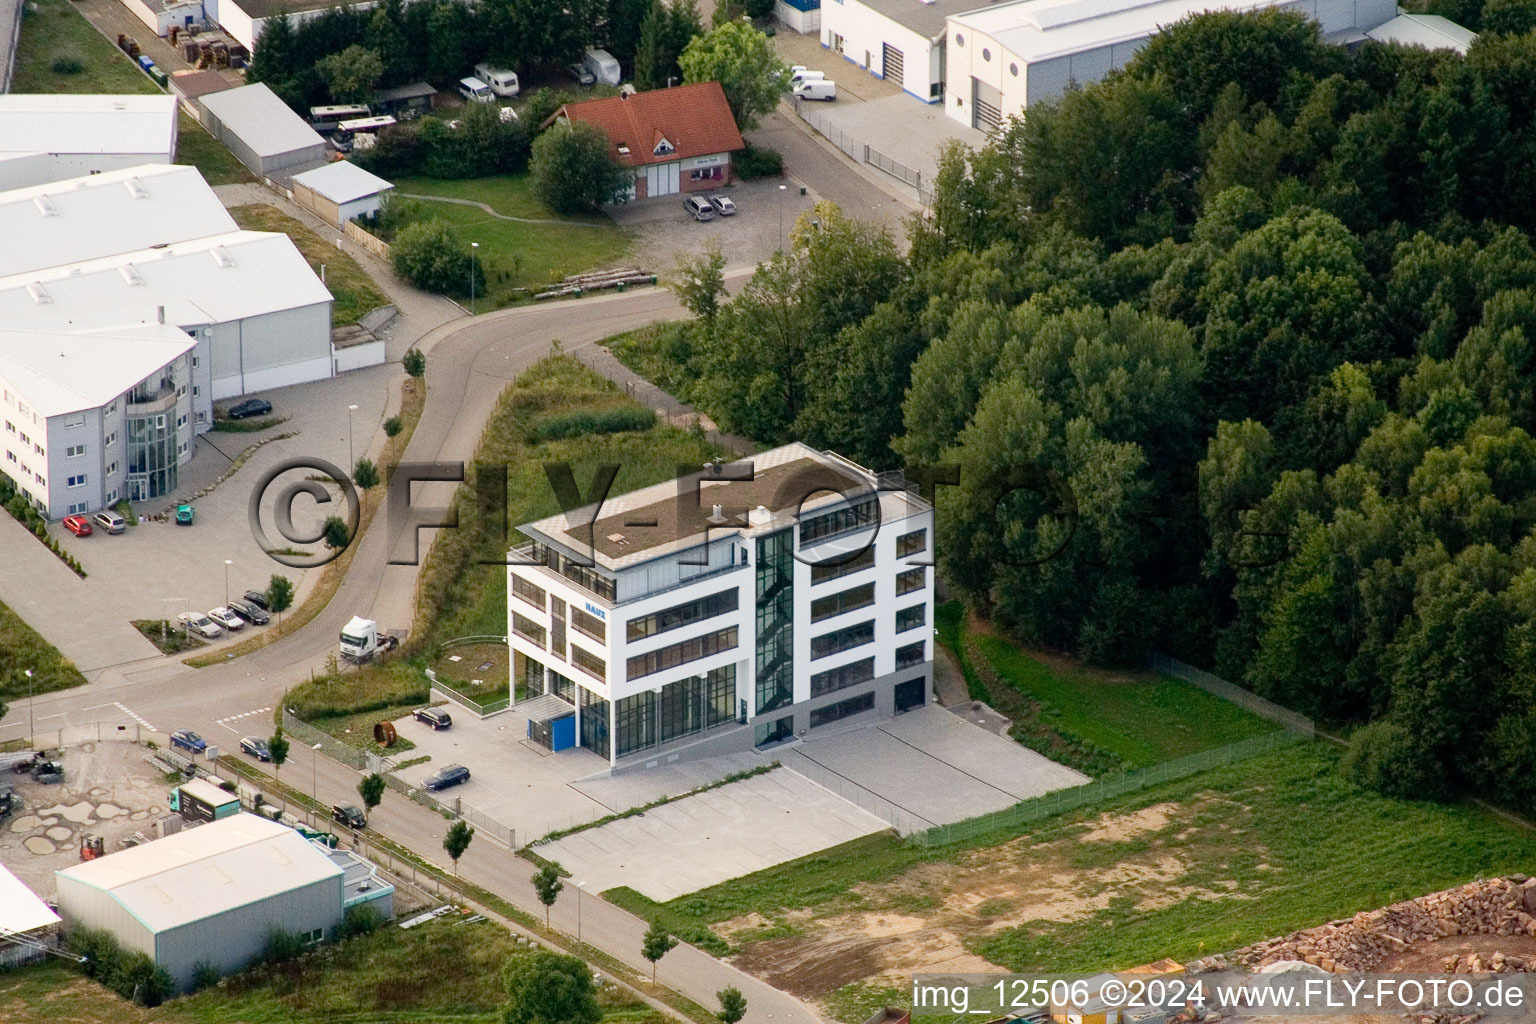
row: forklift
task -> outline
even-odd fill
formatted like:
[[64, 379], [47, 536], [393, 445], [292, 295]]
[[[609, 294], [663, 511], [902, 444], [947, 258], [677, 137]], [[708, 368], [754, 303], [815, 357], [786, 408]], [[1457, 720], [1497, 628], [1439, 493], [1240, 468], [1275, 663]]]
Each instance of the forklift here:
[[104, 855], [104, 838], [98, 835], [84, 834], [81, 839], [79, 853], [81, 861], [88, 861], [96, 859]]

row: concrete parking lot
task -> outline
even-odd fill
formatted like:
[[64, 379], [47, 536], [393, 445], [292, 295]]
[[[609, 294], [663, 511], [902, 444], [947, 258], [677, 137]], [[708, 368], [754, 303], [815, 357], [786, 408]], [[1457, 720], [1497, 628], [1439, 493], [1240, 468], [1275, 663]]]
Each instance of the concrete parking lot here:
[[[919, 172], [925, 185], [932, 181], [937, 171], [937, 155], [944, 144], [952, 140], [961, 142], [973, 149], [981, 149], [988, 141], [986, 134], [956, 121], [945, 114], [942, 104], [930, 104], [903, 92], [859, 103], [843, 103], [839, 84], [839, 101], [831, 103], [800, 102], [800, 110], [817, 118], [816, 127], [843, 147], [851, 140], [860, 154], [864, 143], [881, 154]], [[870, 163], [879, 166], [872, 153]]]
[[819, 197], [809, 187], [802, 196], [800, 182], [790, 178], [772, 178], [732, 184], [719, 190], [717, 194], [730, 197], [738, 207], [737, 214], [699, 223], [684, 208], [683, 194], [633, 202], [609, 209], [613, 221], [634, 233], [636, 261], [648, 270], [664, 276], [673, 270], [681, 259], [699, 256], [709, 244], [717, 244], [726, 257], [728, 270], [752, 267], [771, 258], [774, 252], [786, 245], [799, 215], [811, 209]]
[[[57, 523], [49, 525], [62, 547], [77, 558], [89, 576], [80, 579], [11, 520], [2, 523], [5, 548], [17, 553], [0, 561], [0, 598], [91, 677], [108, 667], [156, 657], [158, 652], [129, 625], [131, 619], [175, 619], [180, 611], [206, 611], [225, 602], [226, 558], [229, 596], [237, 597], [247, 589], [264, 589], [273, 573], [283, 573], [296, 583], [301, 599], [317, 571], [287, 568], [272, 559], [252, 535], [247, 515], [253, 486], [267, 469], [296, 456], [317, 456], [343, 468], [349, 465], [349, 406], [352, 451], [364, 454], [384, 419], [401, 373], [399, 365], [383, 365], [324, 380], [260, 393], [285, 421], [266, 431], [254, 433], [211, 432], [199, 439], [197, 454], [182, 470], [175, 495], [140, 504], [139, 513], [157, 513], [215, 480], [247, 447], [286, 432], [295, 436], [267, 443], [255, 450], [237, 472], [195, 503], [196, 523], [190, 527], [149, 521], [114, 537], [100, 531], [78, 538]], [[295, 526], [315, 525], [314, 507], [303, 497], [295, 505]], [[268, 532], [277, 537], [269, 514], [264, 519]], [[381, 623], [387, 628], [403, 628], [409, 623]], [[305, 473], [281, 477], [280, 484]]]

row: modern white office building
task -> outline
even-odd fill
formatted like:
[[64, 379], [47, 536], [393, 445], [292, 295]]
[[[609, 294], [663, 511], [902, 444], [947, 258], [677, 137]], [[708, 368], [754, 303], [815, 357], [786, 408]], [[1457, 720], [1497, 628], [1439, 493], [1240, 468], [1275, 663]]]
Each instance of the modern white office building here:
[[178, 136], [177, 104], [174, 97], [162, 95], [0, 94], [0, 191], [152, 163], [170, 164], [175, 158]]
[[1020, 0], [949, 15], [946, 28], [946, 114], [982, 131], [995, 131], [1004, 119], [1022, 114], [1029, 104], [1062, 95], [1072, 83], [1088, 84], [1125, 65], [1153, 33], [1190, 15], [1208, 11], [1253, 11], [1272, 7], [1293, 10], [1320, 24], [1323, 36], [1345, 42], [1360, 37], [1397, 16], [1396, 0], [1054, 0]]
[[873, 719], [924, 705], [932, 698], [933, 508], [899, 482], [880, 477], [832, 453], [796, 443], [640, 490], [519, 527], [532, 543], [513, 551], [508, 571], [509, 641], [513, 654], [513, 678], [540, 700], [538, 739], [556, 749], [574, 745], [592, 750], [618, 768], [773, 745], [861, 714]]
[[173, 326], [162, 324], [103, 333], [0, 329], [0, 469], [46, 518], [94, 512], [123, 498], [135, 500], [169, 494], [175, 489], [180, 466], [192, 457], [193, 420], [191, 387], [193, 338]]

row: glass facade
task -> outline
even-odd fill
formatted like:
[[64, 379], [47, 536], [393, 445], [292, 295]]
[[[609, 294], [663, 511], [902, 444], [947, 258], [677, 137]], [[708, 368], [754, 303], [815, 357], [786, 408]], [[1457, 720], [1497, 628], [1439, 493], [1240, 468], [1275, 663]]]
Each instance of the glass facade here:
[[757, 725], [755, 729], [754, 742], [756, 746], [762, 746], [766, 744], [793, 738], [793, 715], [782, 717], [769, 723]]
[[581, 565], [551, 546], [535, 541], [531, 546], [531, 558], [607, 601], [614, 602], [616, 594], [616, 584], [614, 579], [604, 576], [593, 567]]
[[600, 643], [606, 643], [606, 623], [602, 620], [581, 609], [573, 607], [570, 610], [570, 623], [579, 632]]
[[631, 657], [627, 660], [627, 678], [631, 680], [735, 648], [739, 640], [739, 629], [734, 626], [693, 638], [644, 654]]
[[552, 598], [551, 607], [550, 652], [557, 658], [563, 661], [567, 659], [566, 650], [566, 602], [559, 598]]
[[811, 656], [813, 660], [833, 655], [872, 642], [874, 638], [874, 621], [870, 620], [862, 623], [836, 630], [811, 639]]
[[570, 661], [579, 668], [598, 679], [606, 682], [606, 665], [605, 660], [596, 656], [577, 645], [573, 644], [569, 646], [570, 654]]
[[925, 655], [926, 641], [919, 642], [898, 647], [895, 653], [896, 668], [899, 670], [919, 664], [926, 660]]
[[515, 611], [512, 616], [512, 627], [515, 634], [542, 648], [546, 646], [546, 632], [544, 627]]
[[549, 675], [549, 691], [570, 703], [575, 704], [575, 690], [576, 686], [575, 681], [551, 669]]
[[127, 422], [127, 480], [129, 499], [136, 501], [165, 496], [175, 490], [178, 485], [177, 451], [174, 406], [170, 413], [159, 413], [136, 416], [130, 404]]
[[926, 546], [926, 529], [920, 529], [897, 537], [896, 552], [898, 558], [907, 557], [925, 550]]
[[875, 600], [875, 583], [868, 583], [814, 600], [811, 605], [811, 621], [815, 622], [873, 604]]
[[546, 604], [546, 591], [540, 587], [518, 575], [514, 574], [512, 578], [512, 590], [515, 596], [535, 606], [541, 611], [545, 610]]
[[822, 540], [875, 525], [879, 517], [877, 496], [868, 496], [842, 508], [806, 519], [800, 525], [800, 541], [802, 546]]
[[736, 667], [731, 665], [714, 670], [703, 676], [693, 676], [667, 685], [658, 693], [649, 691], [615, 701], [615, 754], [621, 756], [657, 744], [684, 737], [732, 720], [736, 690]]
[[874, 658], [870, 657], [833, 669], [812, 675], [810, 683], [810, 696], [816, 697], [868, 681], [874, 677]]
[[755, 696], [757, 715], [793, 703], [793, 568], [792, 531], [786, 530], [757, 539], [755, 576], [756, 606]]
[[918, 604], [908, 608], [897, 610], [895, 626], [896, 632], [903, 632], [925, 625], [925, 604]]
[[577, 691], [580, 701], [580, 719], [581, 745], [586, 748], [592, 750], [605, 758], [609, 757], [610, 704], [607, 700], [584, 687], [577, 686]]
[[626, 625], [627, 640], [632, 642], [688, 625], [715, 616], [737, 610], [739, 606], [739, 588], [733, 588], [630, 620]]
[[851, 557], [843, 556], [833, 556], [823, 563], [811, 565], [811, 581], [813, 585], [832, 580], [872, 567], [875, 562], [875, 552], [872, 543], [860, 553]]
[[896, 593], [898, 597], [922, 588], [926, 582], [926, 567], [918, 567], [900, 572], [896, 578]]
[[874, 708], [874, 693], [871, 692], [815, 710], [810, 713], [809, 727], [813, 728], [843, 719]]

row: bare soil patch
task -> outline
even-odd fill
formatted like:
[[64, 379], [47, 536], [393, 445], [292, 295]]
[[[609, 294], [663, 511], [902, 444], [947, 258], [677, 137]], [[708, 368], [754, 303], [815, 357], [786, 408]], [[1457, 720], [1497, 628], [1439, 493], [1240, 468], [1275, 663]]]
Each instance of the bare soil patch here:
[[1529, 958], [1536, 958], [1536, 937], [1520, 935], [1484, 935], [1452, 936], [1420, 943], [1398, 954], [1385, 958], [1377, 969], [1381, 972], [1411, 972], [1434, 973], [1443, 971], [1443, 961], [1454, 954], [1479, 953], [1487, 957], [1496, 952]]

